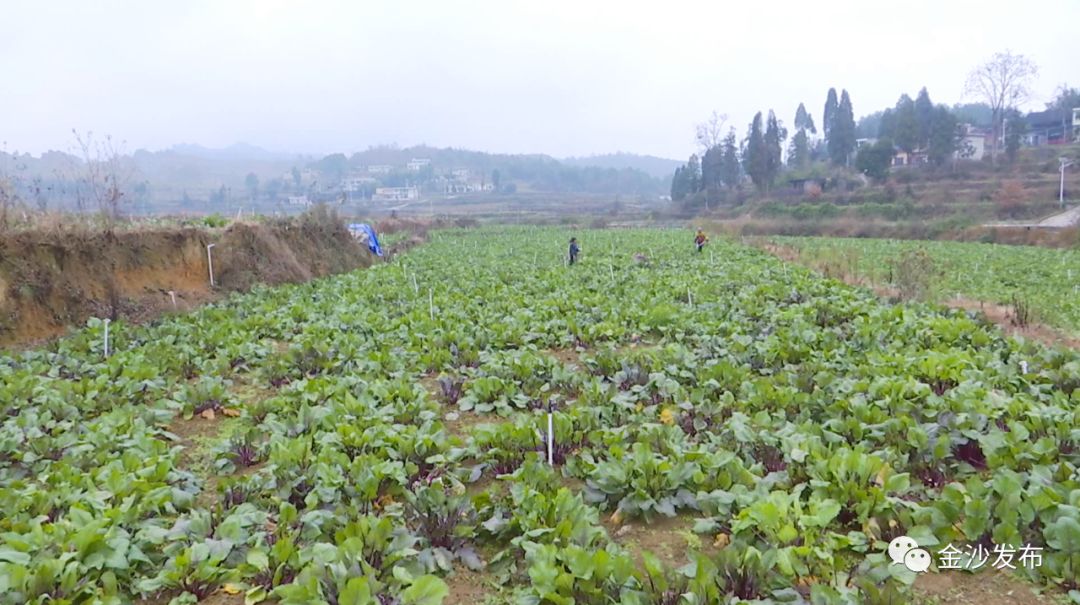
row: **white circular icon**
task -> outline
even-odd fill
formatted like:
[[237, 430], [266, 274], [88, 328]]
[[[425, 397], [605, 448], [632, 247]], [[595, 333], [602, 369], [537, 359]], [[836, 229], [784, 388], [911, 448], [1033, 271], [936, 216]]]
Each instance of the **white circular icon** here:
[[904, 556], [904, 564], [911, 572], [920, 573], [926, 572], [929, 568], [931, 563], [931, 555], [927, 550], [919, 548], [915, 548], [908, 551]]
[[894, 538], [889, 544], [887, 551], [890, 557], [895, 564], [905, 564], [905, 554], [910, 551], [918, 548], [918, 544], [910, 537], [905, 535]]

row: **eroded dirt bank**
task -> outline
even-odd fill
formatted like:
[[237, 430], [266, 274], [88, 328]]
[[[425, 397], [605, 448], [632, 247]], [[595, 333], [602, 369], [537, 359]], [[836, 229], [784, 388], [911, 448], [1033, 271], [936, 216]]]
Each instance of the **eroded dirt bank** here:
[[[257, 283], [278, 284], [303, 281], [372, 264], [374, 257], [352, 238], [341, 221], [317, 216], [303, 216], [255, 223], [239, 222], [222, 229], [175, 228], [121, 232], [26, 232], [0, 237], [0, 347], [20, 346], [60, 335], [94, 317], [143, 321], [167, 311], [183, 311], [228, 293], [245, 290]], [[210, 286], [207, 246], [212, 244], [215, 287]]]

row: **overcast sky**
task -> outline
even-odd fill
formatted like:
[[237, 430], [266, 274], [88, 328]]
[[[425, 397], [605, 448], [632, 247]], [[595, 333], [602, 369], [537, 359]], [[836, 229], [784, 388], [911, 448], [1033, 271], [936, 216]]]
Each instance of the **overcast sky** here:
[[538, 152], [561, 156], [627, 151], [682, 159], [694, 151], [693, 127], [714, 109], [729, 115], [741, 138], [755, 110], [772, 108], [790, 126], [798, 103], [804, 101], [818, 123], [828, 87], [848, 88], [857, 116], [894, 104], [900, 94], [927, 86], [934, 102], [960, 102], [965, 78], [972, 67], [1004, 48], [1031, 57], [1041, 68], [1031, 108], [1040, 108], [1063, 81], [1080, 87], [1080, 0], [961, 0], [737, 2], [649, 2], [578, 0], [462, 2], [448, 0], [360, 1], [193, 0], [159, 1], [94, 0], [25, 2], [4, 0], [0, 46], [0, 139], [11, 152], [71, 148], [71, 128], [111, 134], [133, 148], [161, 149], [182, 142], [218, 147], [241, 141], [280, 151], [351, 153], [379, 143], [426, 144], [502, 152]]

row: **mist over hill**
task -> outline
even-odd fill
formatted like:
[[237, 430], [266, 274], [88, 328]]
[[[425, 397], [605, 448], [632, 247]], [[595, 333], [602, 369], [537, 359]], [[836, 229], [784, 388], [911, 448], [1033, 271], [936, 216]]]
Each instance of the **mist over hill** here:
[[642, 155], [626, 152], [607, 153], [583, 157], [571, 157], [560, 160], [565, 164], [573, 166], [622, 169], [627, 168], [641, 171], [653, 177], [667, 179], [671, 177], [677, 167], [683, 165], [681, 161], [647, 155]]
[[306, 157], [305, 154], [271, 151], [241, 141], [227, 147], [218, 149], [205, 147], [198, 144], [183, 143], [174, 145], [165, 151], [181, 155], [213, 160], [241, 161], [246, 160], [269, 161], [288, 161]]
[[[351, 155], [343, 165], [343, 154], [332, 154], [309, 166], [324, 171], [336, 163], [339, 172], [350, 171], [370, 172], [373, 166], [389, 173], [385, 181], [398, 185], [448, 174], [466, 174], [468, 179], [479, 182], [481, 186], [495, 182], [496, 190], [505, 189], [506, 185], [542, 192], [644, 195], [659, 195], [668, 191], [670, 177], [677, 162], [672, 162], [671, 171], [662, 171], [653, 166], [650, 171], [633, 166], [632, 158], [663, 160], [628, 154], [614, 154], [610, 156], [597, 156], [598, 160], [566, 161], [544, 154], [516, 154], [494, 153], [452, 148], [439, 148], [422, 145], [404, 148], [393, 145], [380, 145]], [[413, 162], [425, 162], [422, 168], [411, 170], [406, 169]], [[624, 161], [607, 160], [619, 156], [626, 156]]]
[[[7, 174], [20, 200], [32, 200], [40, 208], [87, 209], [85, 193], [89, 168], [95, 164], [116, 172], [130, 210], [141, 214], [159, 212], [223, 212], [243, 206], [269, 211], [282, 209], [284, 204], [348, 200], [361, 203], [391, 196], [431, 199], [480, 194], [494, 200], [517, 194], [597, 195], [626, 196], [655, 200], [669, 190], [670, 172], [665, 166], [678, 162], [626, 153], [562, 160], [543, 154], [508, 154], [425, 146], [379, 145], [352, 154], [336, 153], [321, 156], [271, 151], [244, 142], [217, 149], [184, 142], [160, 151], [139, 149], [129, 154], [113, 153], [102, 155], [93, 144], [88, 158], [64, 152], [47, 152], [38, 156], [0, 152], [0, 178]], [[380, 194], [381, 188], [398, 189]]]

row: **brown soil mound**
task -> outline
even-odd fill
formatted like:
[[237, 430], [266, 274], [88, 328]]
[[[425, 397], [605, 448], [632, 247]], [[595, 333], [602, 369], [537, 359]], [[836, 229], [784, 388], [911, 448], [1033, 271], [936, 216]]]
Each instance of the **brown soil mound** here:
[[[275, 284], [303, 281], [372, 264], [373, 256], [352, 238], [342, 223], [332, 217], [305, 215], [297, 218], [260, 223], [235, 223], [223, 231], [182, 228], [122, 232], [66, 233], [22, 232], [0, 238], [0, 346], [22, 345], [61, 334], [92, 316], [143, 321], [169, 311], [184, 311], [226, 292], [246, 290], [256, 283]], [[206, 246], [214, 243], [212, 253], [216, 289], [210, 287]]]

